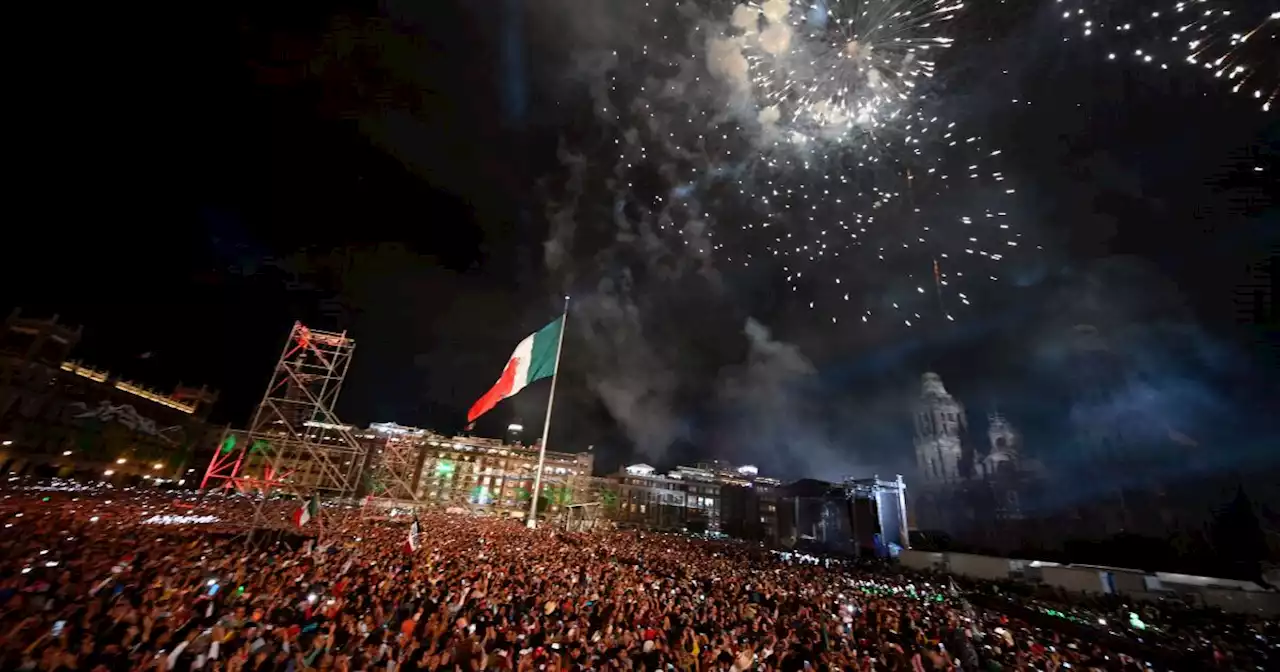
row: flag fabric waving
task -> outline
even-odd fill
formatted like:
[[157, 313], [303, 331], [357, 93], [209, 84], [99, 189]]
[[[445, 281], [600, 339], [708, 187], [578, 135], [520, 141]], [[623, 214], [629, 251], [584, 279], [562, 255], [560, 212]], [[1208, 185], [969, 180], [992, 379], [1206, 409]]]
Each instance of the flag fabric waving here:
[[559, 341], [564, 319], [561, 317], [522, 340], [510, 357], [500, 378], [494, 386], [472, 406], [468, 413], [468, 422], [473, 422], [479, 417], [493, 408], [502, 400], [514, 395], [530, 383], [553, 375], [556, 371]]
[[404, 546], [404, 552], [409, 553], [416, 552], [419, 547], [419, 538], [420, 528], [418, 519], [415, 517], [409, 529], [408, 537]]
[[318, 498], [313, 494], [312, 498], [301, 506], [293, 515], [293, 520], [296, 526], [302, 527], [309, 521], [320, 516], [320, 504]]

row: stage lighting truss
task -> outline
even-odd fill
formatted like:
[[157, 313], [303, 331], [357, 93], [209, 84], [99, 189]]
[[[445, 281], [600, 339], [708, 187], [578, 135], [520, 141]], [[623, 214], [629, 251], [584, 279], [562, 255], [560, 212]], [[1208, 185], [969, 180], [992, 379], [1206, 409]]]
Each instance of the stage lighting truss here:
[[[394, 491], [398, 498], [416, 501], [416, 490], [407, 481], [409, 470], [396, 468], [413, 461], [402, 455], [394, 455], [393, 468], [385, 468], [386, 450], [373, 449], [355, 435], [356, 428], [342, 423], [334, 410], [354, 352], [356, 342], [345, 334], [314, 330], [295, 322], [248, 430], [239, 433], [228, 430], [208, 467], [201, 487], [205, 489], [221, 487], [255, 494], [262, 504], [285, 493], [301, 498], [318, 497], [354, 505], [367, 488], [365, 470], [376, 469], [381, 482]], [[273, 527], [285, 521], [267, 519], [263, 505], [255, 506], [254, 527]]]

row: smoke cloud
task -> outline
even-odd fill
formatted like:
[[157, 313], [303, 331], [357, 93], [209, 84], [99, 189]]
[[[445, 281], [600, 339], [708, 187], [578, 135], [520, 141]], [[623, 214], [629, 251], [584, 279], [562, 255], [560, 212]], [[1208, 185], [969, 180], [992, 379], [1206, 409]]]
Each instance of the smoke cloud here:
[[779, 56], [787, 52], [790, 47], [792, 35], [791, 28], [785, 24], [773, 23], [760, 33], [759, 42], [763, 51], [774, 56]]
[[[559, 251], [569, 248], [575, 225], [565, 221], [573, 210], [563, 207], [554, 212], [561, 221], [547, 250], [547, 265], [566, 287], [575, 287], [574, 324], [585, 343], [588, 375], [587, 385], [629, 437], [636, 451], [653, 461], [663, 460], [672, 444], [690, 439], [679, 395], [687, 381], [680, 370], [689, 364], [684, 334], [670, 335], [664, 332], [672, 327], [672, 303], [715, 301], [721, 291], [719, 277], [711, 265], [705, 222], [696, 217], [672, 218], [673, 208], [697, 210], [697, 203], [680, 202], [659, 210], [628, 213], [627, 194], [609, 179], [605, 193], [617, 193], [610, 217], [578, 213], [581, 220], [612, 222], [612, 239], [598, 237], [601, 230], [591, 232], [596, 256], [568, 265]], [[679, 245], [656, 234], [656, 229], [680, 226]], [[582, 189], [582, 183], [570, 180], [570, 189]], [[580, 191], [571, 200], [582, 198]], [[592, 283], [584, 293], [582, 286]]]
[[[1011, 341], [1009, 364], [989, 372], [968, 398], [971, 424], [981, 427], [981, 414], [995, 406], [1025, 433], [1028, 455], [1044, 463], [1052, 474], [1089, 473], [1090, 478], [1074, 478], [1075, 487], [1055, 491], [1063, 505], [1113, 493], [1119, 488], [1211, 477], [1259, 460], [1267, 450], [1257, 439], [1274, 434], [1274, 422], [1261, 413], [1247, 358], [1201, 326], [1175, 285], [1149, 264], [1134, 258], [1114, 257], [1066, 273], [1045, 300], [1043, 311], [1023, 319], [1023, 345]], [[1098, 474], [1098, 464], [1130, 465]]]
[[735, 92], [744, 95], [749, 95], [751, 88], [751, 83], [749, 77], [749, 64], [742, 52], [743, 39], [739, 38], [727, 37], [714, 37], [708, 41], [707, 47], [711, 74], [727, 82]]
[[748, 318], [742, 331], [747, 343], [746, 361], [726, 369], [719, 380], [717, 404], [723, 428], [717, 442], [724, 457], [738, 461], [750, 461], [765, 473], [809, 476], [836, 482], [846, 477], [871, 475], [875, 470], [854, 455], [851, 429], [843, 424], [849, 414], [840, 412], [838, 405], [846, 396], [820, 379], [817, 368], [796, 345], [775, 339], [765, 325], [753, 318]]
[[771, 23], [780, 23], [786, 20], [790, 13], [790, 4], [789, 0], [767, 0], [761, 6], [761, 14]]
[[[577, 153], [562, 141], [558, 155], [564, 174], [558, 184], [546, 185], [549, 230], [543, 254], [547, 271], [574, 300], [572, 325], [583, 344], [578, 348], [588, 374], [586, 386], [625, 432], [639, 458], [659, 464], [681, 458], [671, 452], [692, 444], [696, 458], [719, 452], [724, 459], [753, 462], [768, 474], [838, 478], [870, 471], [851, 456], [850, 424], [861, 426], [862, 413], [882, 413], [880, 405], [845, 407], [798, 346], [775, 337], [761, 320], [745, 317], [713, 262], [714, 230], [701, 199], [709, 193], [685, 175], [717, 176], [744, 170], [741, 166], [716, 165], [693, 145], [667, 141], [689, 121], [705, 124], [708, 133], [726, 121], [762, 146], [777, 143], [782, 111], [775, 105], [760, 107], [753, 101], [748, 49], [781, 55], [792, 40], [787, 0], [771, 0], [758, 9], [742, 3], [728, 16], [714, 17], [693, 6], [682, 6], [681, 24], [700, 27], [668, 54], [645, 53], [647, 59], [671, 65], [664, 75], [633, 83], [625, 98], [615, 93], [619, 53], [641, 49], [634, 30], [624, 30], [590, 3], [553, 3], [538, 17], [560, 40], [571, 39], [574, 49], [564, 77], [587, 90], [597, 123], [614, 130], [614, 160], [601, 158], [611, 153]], [[619, 115], [618, 106], [629, 105], [629, 113]]]
[[558, 149], [557, 155], [560, 163], [567, 171], [565, 198], [564, 202], [556, 202], [549, 199], [546, 209], [546, 215], [549, 225], [549, 236], [544, 245], [544, 256], [547, 269], [552, 272], [559, 271], [570, 259], [572, 242], [576, 227], [576, 214], [579, 201], [582, 196], [584, 174], [587, 168], [586, 158], [569, 150], [562, 141]]
[[761, 14], [760, 9], [743, 4], [740, 4], [735, 7], [731, 16], [730, 25], [734, 28], [746, 34], [753, 34], [758, 32], [758, 26]]
[[675, 441], [686, 437], [674, 407], [679, 377], [644, 335], [645, 328], [643, 314], [632, 295], [633, 285], [629, 271], [624, 269], [614, 278], [603, 278], [593, 292], [577, 303], [574, 323], [584, 335], [591, 362], [588, 385], [626, 432], [638, 452], [653, 459], [661, 458]]

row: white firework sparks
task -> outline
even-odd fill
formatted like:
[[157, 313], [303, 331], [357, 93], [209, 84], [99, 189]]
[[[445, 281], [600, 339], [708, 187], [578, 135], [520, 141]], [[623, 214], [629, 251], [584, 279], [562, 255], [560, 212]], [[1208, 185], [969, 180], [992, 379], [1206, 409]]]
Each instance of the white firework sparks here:
[[[1020, 251], [1039, 247], [1018, 232], [1015, 182], [1001, 171], [1002, 150], [933, 111], [939, 106], [924, 81], [935, 73], [933, 54], [953, 44], [941, 29], [963, 5], [953, 0], [772, 0], [732, 6], [731, 14], [710, 12], [690, 21], [675, 5], [653, 6], [655, 18], [634, 49], [620, 55], [595, 112], [617, 132], [605, 141], [616, 151], [611, 178], [619, 189], [615, 213], [729, 272], [737, 268], [749, 277], [780, 272], [790, 296], [824, 322], [850, 325], [911, 327], [962, 318], [972, 303], [1005, 279], [1008, 260]], [[727, 87], [706, 85], [708, 75]]]
[[1063, 39], [1081, 38], [1100, 41], [1107, 50], [1108, 60], [1128, 62], [1167, 70], [1175, 66], [1190, 67], [1227, 83], [1233, 93], [1246, 95], [1258, 102], [1264, 111], [1270, 111], [1280, 90], [1280, 10], [1274, 0], [1161, 0], [1157, 2], [1124, 2], [1100, 0], [1057, 0], [1064, 20], [1073, 24], [1073, 32]]
[[935, 74], [934, 53], [951, 45], [954, 40], [941, 34], [944, 27], [964, 6], [957, 0], [768, 0], [736, 6], [730, 22], [730, 42], [744, 56], [751, 94], [759, 109], [759, 121], [767, 139], [808, 145], [816, 141], [849, 144], [873, 139], [914, 112], [922, 91], [922, 82]]

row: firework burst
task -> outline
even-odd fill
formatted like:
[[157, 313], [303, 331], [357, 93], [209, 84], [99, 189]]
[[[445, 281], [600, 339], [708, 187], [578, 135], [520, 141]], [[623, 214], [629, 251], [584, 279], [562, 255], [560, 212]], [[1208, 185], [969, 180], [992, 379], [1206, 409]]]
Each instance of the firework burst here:
[[769, 0], [735, 5], [726, 38], [720, 43], [721, 52], [740, 57], [746, 66], [730, 73], [742, 77], [741, 87], [755, 104], [764, 138], [771, 143], [788, 142], [810, 147], [814, 142], [861, 144], [878, 137], [912, 114], [919, 100], [922, 82], [935, 74], [934, 53], [951, 45], [953, 39], [942, 35], [942, 29], [964, 5], [957, 0]]
[[1192, 68], [1225, 83], [1233, 93], [1246, 95], [1258, 102], [1264, 111], [1270, 111], [1280, 90], [1280, 9], [1274, 0], [1161, 0], [1157, 2], [1122, 2], [1099, 0], [1057, 0], [1063, 18], [1073, 26], [1071, 36], [1101, 41], [1108, 50], [1108, 59], [1168, 70], [1175, 66]]
[[931, 55], [953, 43], [940, 31], [962, 5], [934, 0], [772, 0], [754, 4], [711, 5], [692, 16], [687, 5], [655, 4], [634, 47], [610, 54], [617, 61], [595, 101], [596, 114], [611, 131], [601, 140], [614, 151], [613, 170], [599, 171], [614, 199], [614, 224], [628, 240], [651, 235], [730, 275], [740, 273], [750, 282], [777, 275], [792, 302], [822, 322], [908, 327], [961, 318], [988, 288], [1012, 275], [1003, 268], [1015, 252], [1036, 247], [1018, 232], [1014, 185], [1000, 166], [1002, 150], [944, 117], [938, 101], [922, 83], [936, 72]]

